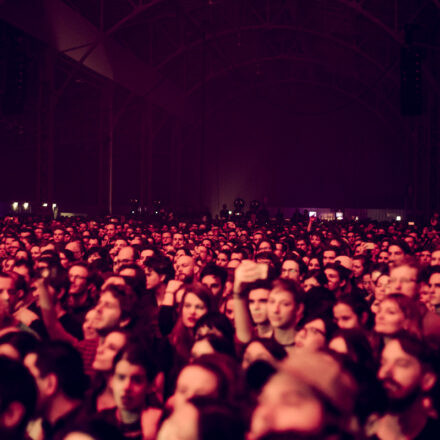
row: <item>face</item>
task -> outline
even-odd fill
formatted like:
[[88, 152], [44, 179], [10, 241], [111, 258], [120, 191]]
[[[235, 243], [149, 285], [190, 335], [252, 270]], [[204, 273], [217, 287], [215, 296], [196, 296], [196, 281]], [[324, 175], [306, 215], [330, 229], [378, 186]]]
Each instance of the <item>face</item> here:
[[134, 365], [123, 359], [117, 363], [111, 382], [111, 386], [116, 404], [119, 410], [122, 410], [134, 412], [140, 412], [146, 405], [146, 398], [149, 388], [149, 384], [147, 378], [145, 369], [139, 365]]
[[324, 266], [329, 263], [333, 263], [335, 260], [336, 256], [336, 252], [333, 250], [325, 250], [323, 253], [323, 264]]
[[217, 257], [216, 260], [216, 265], [220, 267], [226, 267], [229, 261], [229, 260], [226, 254], [221, 252], [220, 252]]
[[414, 298], [416, 297], [418, 291], [417, 274], [417, 269], [412, 267], [404, 266], [400, 266], [396, 268], [392, 268], [390, 272], [389, 289], [389, 293], [401, 293], [409, 297]]
[[328, 282], [327, 286], [330, 291], [334, 292], [338, 291], [341, 287], [341, 280], [339, 274], [335, 269], [328, 268], [324, 270], [326, 276], [328, 280]]
[[254, 289], [250, 291], [248, 303], [249, 303], [249, 309], [253, 322], [258, 325], [259, 324], [267, 323], [268, 320], [267, 315], [267, 303], [269, 294], [269, 290], [261, 288], [259, 289]]
[[357, 278], [361, 276], [364, 269], [363, 265], [361, 260], [355, 259], [354, 258], [352, 268], [352, 272], [354, 277]]
[[161, 283], [162, 282], [164, 277], [161, 277], [155, 270], [150, 267], [145, 267], [146, 283], [146, 288], [149, 289], [154, 289], [158, 287]]
[[432, 266], [440, 265], [440, 250], [436, 250], [432, 252], [430, 264]]
[[403, 312], [395, 301], [386, 299], [379, 304], [377, 313], [375, 319], [375, 332], [386, 335], [392, 335], [405, 328], [407, 321]]
[[222, 291], [222, 287], [221, 282], [219, 278], [213, 275], [205, 275], [201, 280], [202, 284], [206, 286], [207, 288], [211, 290], [212, 294], [217, 297], [217, 296], [221, 296]]
[[69, 269], [68, 273], [70, 284], [69, 290], [69, 294], [74, 295], [79, 295], [85, 292], [87, 287], [88, 270], [84, 267], [80, 266], [73, 266]]
[[431, 252], [427, 250], [422, 250], [419, 257], [419, 261], [421, 265], [426, 266], [430, 265], [431, 259]]
[[313, 248], [316, 248], [320, 246], [321, 242], [321, 241], [320, 237], [316, 235], [312, 235], [310, 239], [310, 243]]
[[305, 324], [298, 332], [295, 337], [295, 346], [299, 348], [311, 351], [316, 351], [321, 349], [325, 347], [326, 343], [325, 334], [326, 336], [326, 330], [324, 321], [321, 319], [316, 319]]
[[293, 328], [296, 323], [297, 312], [294, 299], [290, 293], [279, 288], [275, 288], [269, 293], [267, 307], [268, 318], [272, 327], [284, 329]]
[[414, 357], [404, 352], [400, 344], [397, 340], [392, 340], [388, 342], [383, 350], [381, 358], [381, 365], [378, 372], [378, 378], [382, 383], [388, 396], [393, 400], [400, 400], [410, 395], [420, 387], [422, 381], [423, 373], [420, 362]]
[[175, 265], [175, 278], [180, 281], [185, 281], [183, 282], [191, 281], [194, 277], [195, 264], [193, 258], [189, 256], [184, 255], [177, 259]]
[[167, 245], [171, 244], [172, 240], [172, 236], [171, 233], [167, 232], [164, 232], [162, 235], [162, 245]]
[[265, 386], [259, 398], [259, 402], [252, 416], [251, 425], [251, 437], [257, 439], [271, 431], [287, 431], [292, 430], [304, 433], [314, 433], [320, 430], [323, 423], [323, 406], [307, 385], [290, 376], [285, 373], [276, 373]]
[[335, 320], [339, 328], [348, 329], [356, 328], [360, 326], [359, 319], [350, 306], [346, 304], [342, 303], [337, 303], [333, 308], [333, 312]]
[[317, 258], [311, 258], [308, 265], [308, 270], [311, 271], [315, 270], [319, 270], [321, 267]]
[[109, 239], [111, 239], [115, 236], [116, 232], [116, 229], [114, 224], [109, 224], [105, 226], [105, 230], [107, 235]]
[[389, 257], [389, 263], [390, 267], [392, 267], [402, 263], [403, 259], [404, 259], [405, 255], [403, 251], [400, 247], [395, 245], [391, 245], [388, 249]]
[[94, 361], [92, 367], [94, 370], [107, 372], [111, 371], [114, 358], [120, 349], [125, 345], [126, 341], [126, 337], [123, 333], [117, 332], [112, 332], [107, 335], [102, 343], [98, 347]]
[[270, 243], [266, 241], [262, 241], [259, 245], [258, 247], [258, 251], [261, 252], [270, 252], [272, 249], [272, 247]]
[[189, 365], [182, 370], [179, 375], [177, 380], [175, 392], [172, 399], [172, 404], [175, 410], [177, 409], [191, 398], [195, 396], [206, 396], [215, 395], [217, 392], [217, 388], [218, 384], [216, 376], [211, 372], [197, 365]]
[[439, 273], [435, 273], [430, 276], [429, 282], [429, 286], [430, 302], [433, 306], [436, 306], [440, 305], [440, 275]]
[[121, 310], [119, 300], [115, 298], [111, 292], [104, 290], [99, 299], [98, 303], [95, 308], [96, 313], [94, 321], [94, 326], [97, 331], [103, 331], [112, 329], [118, 327], [121, 317]]
[[381, 275], [376, 281], [374, 291], [375, 300], [382, 301], [388, 292], [389, 285], [389, 281], [390, 277], [387, 275]]
[[98, 336], [98, 335], [94, 327], [94, 319], [95, 313], [96, 313], [94, 309], [90, 309], [85, 316], [82, 326], [84, 337], [84, 339], [92, 339]]
[[0, 321], [10, 316], [13, 306], [13, 299], [15, 290], [14, 287], [14, 282], [11, 278], [5, 277], [0, 277]]
[[41, 254], [39, 246], [32, 246], [31, 251], [30, 249], [32, 259], [36, 260], [37, 259], [39, 258]]
[[177, 233], [173, 235], [173, 241], [172, 243], [174, 248], [177, 249], [182, 248], [184, 245], [184, 238], [183, 234]]
[[193, 328], [198, 320], [200, 318], [207, 313], [207, 308], [203, 301], [198, 298], [195, 294], [190, 292], [185, 295], [182, 306], [182, 313], [181, 311], [182, 321], [183, 325], [188, 328]]
[[281, 278], [286, 279], [290, 279], [298, 282], [300, 278], [300, 274], [299, 265], [296, 261], [292, 260], [287, 260], [283, 262], [281, 270]]
[[56, 229], [53, 234], [53, 241], [56, 243], [61, 243], [64, 239], [64, 231], [60, 229]]
[[233, 299], [229, 299], [225, 304], [224, 311], [225, 316], [234, 324], [234, 319], [235, 315], [234, 314]]
[[377, 262], [380, 263], [388, 263], [389, 261], [389, 255], [387, 251], [381, 251], [378, 255]]

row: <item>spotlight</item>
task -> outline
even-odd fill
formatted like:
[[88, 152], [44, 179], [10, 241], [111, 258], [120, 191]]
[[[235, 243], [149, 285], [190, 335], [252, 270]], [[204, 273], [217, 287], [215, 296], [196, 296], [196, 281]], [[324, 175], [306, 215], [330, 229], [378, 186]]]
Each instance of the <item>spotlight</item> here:
[[23, 205], [24, 210], [27, 210], [29, 207], [29, 203], [28, 202], [24, 202]]
[[13, 202], [12, 205], [13, 210], [16, 211], [18, 208], [18, 204], [19, 206], [18, 202]]
[[396, 216], [396, 221], [401, 221], [402, 220], [401, 216]]
[[48, 207], [48, 203], [44, 203], [43, 202], [42, 207]]
[[309, 211], [309, 217], [315, 217], [317, 216], [317, 212], [315, 211]]
[[339, 220], [343, 220], [343, 212], [336, 212], [336, 219]]
[[57, 206], [57, 204], [55, 203], [52, 204], [52, 209], [55, 209]]

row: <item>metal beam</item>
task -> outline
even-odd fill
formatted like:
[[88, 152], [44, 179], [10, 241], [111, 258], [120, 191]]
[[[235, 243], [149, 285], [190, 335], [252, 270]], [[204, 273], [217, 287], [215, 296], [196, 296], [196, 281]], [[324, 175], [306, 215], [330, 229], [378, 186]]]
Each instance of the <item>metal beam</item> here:
[[0, 6], [0, 18], [12, 24], [97, 73], [113, 81], [138, 96], [147, 97], [155, 104], [170, 113], [187, 122], [194, 121], [194, 113], [191, 108], [186, 108], [184, 92], [155, 69], [144, 62], [127, 49], [118, 44], [110, 35], [125, 22], [147, 8], [147, 6], [138, 6], [134, 12], [105, 33], [101, 32], [88, 21], [60, 0], [6, 0]]

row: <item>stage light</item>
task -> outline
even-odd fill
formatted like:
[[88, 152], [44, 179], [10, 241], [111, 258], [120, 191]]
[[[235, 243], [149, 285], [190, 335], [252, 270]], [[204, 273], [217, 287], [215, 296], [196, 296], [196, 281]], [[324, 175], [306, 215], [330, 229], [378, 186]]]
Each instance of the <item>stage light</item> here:
[[15, 212], [18, 208], [18, 204], [19, 206], [18, 202], [13, 202], [12, 204], [12, 208]]
[[24, 202], [23, 205], [24, 210], [27, 210], [29, 207], [29, 203], [28, 202]]
[[336, 212], [336, 219], [339, 220], [343, 220], [343, 212]]
[[42, 207], [48, 207], [48, 203], [44, 203], [43, 202]]
[[317, 216], [317, 212], [315, 211], [309, 211], [309, 217], [315, 217]]
[[57, 204], [55, 203], [52, 204], [52, 209], [55, 209], [57, 206]]
[[401, 221], [401, 216], [396, 216], [396, 221]]

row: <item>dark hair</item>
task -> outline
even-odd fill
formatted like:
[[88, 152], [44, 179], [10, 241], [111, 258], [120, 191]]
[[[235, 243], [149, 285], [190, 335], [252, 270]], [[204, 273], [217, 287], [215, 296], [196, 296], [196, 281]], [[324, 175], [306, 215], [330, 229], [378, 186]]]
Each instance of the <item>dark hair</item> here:
[[220, 267], [212, 263], [208, 263], [203, 269], [200, 276], [200, 280], [201, 280], [206, 276], [211, 275], [216, 277], [220, 279], [220, 282], [222, 286], [224, 286], [227, 280], [228, 274], [226, 270], [222, 267]]
[[114, 298], [118, 300], [120, 306], [121, 312], [121, 320], [125, 320], [127, 319], [132, 320], [136, 309], [137, 301], [136, 295], [132, 288], [128, 285], [122, 286], [110, 284], [100, 293], [102, 294], [105, 292], [110, 292]]
[[29, 421], [33, 415], [35, 411], [37, 400], [37, 389], [34, 378], [26, 367], [19, 362], [8, 358], [4, 356], [0, 356], [0, 414], [2, 414], [12, 402], [20, 402], [23, 406], [25, 411], [21, 421], [15, 429], [15, 433], [17, 434], [17, 438], [22, 437], [18, 434], [23, 434]]
[[0, 337], [0, 345], [6, 344], [10, 345], [16, 349], [20, 356], [21, 360], [29, 353], [35, 351], [36, 348], [39, 342], [38, 340], [32, 333], [23, 331], [12, 331], [5, 334]]
[[205, 396], [194, 396], [189, 401], [198, 411], [198, 434], [197, 438], [200, 440], [241, 440], [245, 437], [246, 429], [246, 425], [240, 409], [233, 406], [229, 403], [221, 402], [217, 399], [213, 399]]
[[236, 357], [235, 347], [233, 341], [223, 336], [219, 336], [214, 334], [208, 334], [201, 338], [200, 338], [194, 342], [193, 347], [196, 342], [204, 340], [208, 342], [216, 353], [224, 354], [234, 358]]
[[174, 271], [173, 266], [169, 258], [162, 256], [150, 256], [152, 257], [147, 257], [145, 261], [144, 266], [150, 268], [160, 275], [165, 275], [164, 283], [166, 283], [174, 277]]
[[275, 339], [267, 338], [254, 338], [246, 344], [245, 349], [253, 343], [258, 343], [262, 345], [276, 360], [282, 360], [287, 357], [287, 352], [283, 345], [279, 344]]
[[211, 329], [216, 329], [220, 331], [224, 337], [232, 341], [234, 337], [235, 330], [229, 319], [222, 313], [215, 311], [209, 312], [202, 316], [197, 322], [194, 328], [195, 335], [199, 329], [205, 326]]
[[151, 383], [158, 374], [158, 367], [153, 352], [145, 343], [137, 342], [129, 342], [118, 352], [114, 358], [112, 368], [112, 373], [114, 373], [117, 365], [121, 360], [125, 360], [133, 365], [140, 366], [144, 369], [147, 380]]
[[73, 346], [66, 342], [62, 341], [52, 341], [44, 343], [36, 348], [35, 353], [37, 356], [36, 365], [40, 374], [44, 378], [49, 374], [53, 374], [57, 377], [59, 389], [67, 396], [74, 399], [82, 399], [89, 384], [88, 376], [85, 374], [81, 355]]

